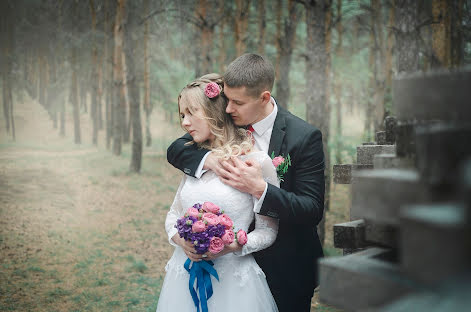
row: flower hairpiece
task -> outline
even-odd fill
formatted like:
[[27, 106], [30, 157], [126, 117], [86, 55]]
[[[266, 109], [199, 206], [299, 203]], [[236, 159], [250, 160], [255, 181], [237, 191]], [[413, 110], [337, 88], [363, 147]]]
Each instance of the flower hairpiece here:
[[220, 94], [221, 90], [221, 88], [218, 84], [214, 82], [211, 82], [207, 84], [204, 91], [206, 96], [211, 99], [215, 98], [216, 97]]

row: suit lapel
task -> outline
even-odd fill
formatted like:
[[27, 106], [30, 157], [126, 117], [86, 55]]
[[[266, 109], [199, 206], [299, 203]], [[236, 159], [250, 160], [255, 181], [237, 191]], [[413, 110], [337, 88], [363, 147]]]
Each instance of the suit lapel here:
[[279, 105], [278, 107], [278, 111], [274, 124], [271, 136], [268, 152], [269, 156], [271, 156], [273, 151], [275, 156], [275, 157], [280, 155], [280, 153], [283, 141], [285, 134], [285, 130], [286, 126], [285, 121], [285, 112]]

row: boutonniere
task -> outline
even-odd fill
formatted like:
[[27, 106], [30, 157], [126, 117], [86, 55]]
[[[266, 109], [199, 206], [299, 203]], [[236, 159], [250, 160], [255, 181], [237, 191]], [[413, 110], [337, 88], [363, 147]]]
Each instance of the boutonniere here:
[[280, 182], [284, 181], [283, 178], [284, 174], [288, 171], [288, 167], [291, 166], [291, 159], [289, 153], [286, 158], [280, 155], [280, 156], [275, 157], [274, 152], [274, 150], [271, 155], [272, 162], [274, 166], [276, 169], [278, 178]]

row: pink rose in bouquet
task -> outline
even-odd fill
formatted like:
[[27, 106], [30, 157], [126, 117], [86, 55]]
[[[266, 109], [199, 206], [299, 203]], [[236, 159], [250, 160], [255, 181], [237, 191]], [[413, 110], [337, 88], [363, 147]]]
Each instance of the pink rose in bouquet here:
[[225, 226], [226, 229], [232, 229], [233, 225], [233, 221], [225, 214], [221, 214], [220, 216], [219, 214], [219, 223]]
[[240, 229], [237, 233], [237, 240], [240, 245], [244, 245], [246, 244], [248, 239], [247, 237], [247, 233], [245, 231], [241, 230]]
[[206, 229], [206, 225], [203, 221], [199, 220], [194, 223], [193, 223], [192, 227], [192, 231], [196, 233], [198, 233], [202, 232]]
[[197, 218], [200, 212], [198, 211], [199, 210], [193, 207], [189, 207], [191, 208], [188, 208], [187, 213], [190, 216], [195, 217]]
[[216, 254], [222, 251], [223, 250], [225, 245], [222, 239], [218, 237], [213, 237], [210, 242], [209, 249], [210, 252], [214, 254]]
[[214, 204], [214, 203], [208, 202], [204, 202], [202, 208], [205, 212], [209, 212], [215, 214], [219, 214], [220, 212], [220, 207]]
[[230, 245], [234, 241], [235, 235], [233, 231], [231, 230], [226, 230], [224, 234], [221, 238], [225, 245]]
[[202, 216], [202, 220], [206, 222], [207, 222], [208, 226], [213, 226], [218, 225], [219, 221], [219, 220], [218, 216], [212, 213], [204, 213]]

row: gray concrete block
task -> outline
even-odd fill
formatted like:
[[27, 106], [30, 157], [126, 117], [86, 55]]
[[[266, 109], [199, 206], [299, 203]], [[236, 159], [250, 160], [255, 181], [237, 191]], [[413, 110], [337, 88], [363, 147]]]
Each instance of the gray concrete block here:
[[381, 154], [394, 154], [396, 150], [394, 145], [363, 145], [357, 147], [357, 164], [368, 165], [373, 165], [373, 159], [374, 155]]
[[387, 116], [384, 121], [386, 134], [386, 144], [393, 145], [391, 144], [395, 144], [396, 140], [396, 131], [397, 121], [396, 117], [392, 116]]
[[471, 238], [469, 234], [471, 229], [467, 226], [465, 205], [455, 204], [431, 204], [429, 205], [415, 205], [402, 207], [401, 214], [400, 247], [401, 251], [400, 262], [402, 267], [407, 274], [418, 281], [432, 285], [457, 276], [471, 269]]
[[364, 219], [387, 225], [397, 225], [399, 221], [399, 211], [401, 206], [407, 204], [423, 203], [429, 198], [424, 184], [420, 182], [418, 173], [414, 170], [398, 169], [386, 169], [378, 170], [364, 170], [355, 172], [353, 179], [352, 190], [352, 204], [350, 212], [350, 216], [351, 220]]
[[468, 104], [471, 97], [471, 70], [467, 69], [462, 71], [419, 74], [410, 74], [399, 77], [393, 81], [393, 98], [395, 110], [398, 120], [431, 120], [435, 119], [439, 120], [456, 121], [471, 121], [471, 105]]
[[452, 188], [459, 185], [460, 172], [464, 163], [471, 155], [471, 125], [454, 125], [434, 124], [432, 125], [417, 127], [415, 140], [416, 144], [416, 152], [417, 168], [423, 180], [430, 185], [436, 187], [445, 187]]
[[429, 290], [407, 295], [399, 299], [395, 302], [379, 309], [375, 310], [377, 312], [408, 312], [415, 311], [438, 312], [465, 311], [469, 311], [471, 306], [471, 276], [468, 275], [450, 283], [446, 283], [437, 289]]
[[333, 182], [336, 184], [351, 184], [352, 180], [353, 172], [357, 171], [358, 170], [369, 169], [373, 169], [373, 165], [367, 165], [345, 164], [339, 164], [333, 166]]
[[355, 249], [362, 248], [366, 246], [365, 237], [365, 225], [363, 220], [356, 220], [348, 222], [345, 223], [335, 224], [333, 229], [334, 245], [337, 248]]
[[411, 292], [419, 286], [402, 274], [397, 264], [383, 260], [388, 257], [389, 250], [380, 248], [372, 248], [364, 251], [342, 257], [335, 257], [322, 259], [319, 263], [320, 279], [320, 301], [349, 311], [364, 311], [367, 309], [381, 306]]
[[410, 169], [414, 168], [414, 164], [412, 160], [408, 158], [402, 158], [398, 157], [394, 154], [377, 154], [379, 155], [374, 155], [373, 160], [373, 168], [376, 169], [382, 169], [401, 168], [405, 169], [410, 168]]
[[398, 226], [387, 225], [373, 222], [369, 220], [365, 220], [365, 239], [368, 245], [373, 245], [386, 247], [393, 248], [398, 248], [399, 244], [399, 230]]
[[415, 134], [414, 129], [415, 123], [403, 122], [399, 122], [396, 126], [396, 155], [399, 157], [405, 157], [415, 159]]
[[376, 143], [379, 145], [386, 145], [386, 131], [378, 131], [377, 133], [376, 131], [375, 137]]

